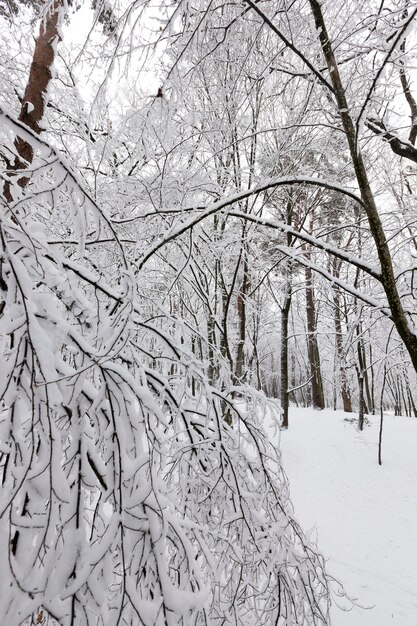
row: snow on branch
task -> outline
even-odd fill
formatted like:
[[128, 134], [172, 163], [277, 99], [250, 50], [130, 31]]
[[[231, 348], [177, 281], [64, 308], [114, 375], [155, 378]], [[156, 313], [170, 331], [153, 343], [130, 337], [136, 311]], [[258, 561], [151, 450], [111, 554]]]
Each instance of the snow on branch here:
[[350, 264], [358, 268], [379, 281], [381, 280], [381, 273], [377, 268], [350, 254], [328, 243], [323, 241], [319, 238], [309, 235], [290, 226], [279, 220], [270, 220], [258, 217], [237, 211], [230, 211], [229, 215], [255, 223], [259, 225], [278, 230], [290, 234], [301, 241], [311, 244], [315, 248], [325, 251], [337, 258]]
[[[9, 626], [27, 626], [45, 615], [52, 626], [140, 625], [212, 625], [231, 620], [244, 626], [265, 625], [282, 620], [306, 625], [327, 623], [329, 594], [323, 559], [312, 549], [294, 519], [279, 453], [270, 442], [264, 428], [265, 412], [274, 409], [262, 394], [242, 385], [237, 393], [230, 372], [224, 367], [220, 389], [209, 384], [204, 363], [195, 356], [192, 361], [181, 341], [182, 323], [167, 315], [171, 325], [168, 331], [146, 316], [146, 301], [138, 296], [137, 285], [140, 275], [100, 208], [86, 192], [77, 173], [49, 145], [3, 112], [2, 149], [11, 151], [17, 133], [35, 147], [26, 187], [20, 187], [16, 175], [9, 178], [11, 202], [2, 197], [0, 222], [1, 274], [0, 344], [3, 354], [0, 382], [0, 564], [3, 580], [0, 613]], [[88, 248], [64, 244], [100, 231], [115, 244], [101, 243], [92, 257]], [[235, 202], [230, 197], [206, 209], [202, 218], [193, 218], [172, 232], [163, 243], [173, 239], [205, 217]], [[288, 184], [288, 179], [266, 183], [233, 198], [254, 194], [278, 184]]]
[[318, 178], [298, 176], [285, 176], [265, 179], [251, 188], [234, 194], [209, 205], [202, 211], [200, 206], [198, 216], [193, 216], [178, 226], [174, 226], [171, 231], [167, 234], [156, 244], [141, 256], [139, 263], [140, 270], [150, 258], [159, 250], [164, 246], [194, 227], [208, 217], [219, 212], [228, 207], [238, 203], [243, 200], [259, 194], [265, 191], [282, 186], [299, 185], [315, 186], [338, 192], [352, 199], [361, 205], [363, 204], [361, 198], [349, 189], [342, 186], [335, 182], [332, 182]]

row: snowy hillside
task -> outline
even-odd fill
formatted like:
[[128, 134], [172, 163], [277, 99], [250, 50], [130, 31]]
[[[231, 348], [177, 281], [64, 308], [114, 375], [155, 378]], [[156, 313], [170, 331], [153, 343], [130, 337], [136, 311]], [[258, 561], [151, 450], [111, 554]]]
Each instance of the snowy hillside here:
[[[361, 434], [356, 428], [356, 424], [346, 421], [352, 417], [340, 412], [327, 411], [317, 412], [310, 409], [294, 409], [290, 410], [290, 429], [281, 433], [281, 444], [284, 466], [289, 478], [296, 517], [307, 533], [312, 528], [312, 535], [326, 559], [329, 573], [342, 582], [347, 593], [358, 604], [346, 613], [334, 606], [332, 610], [332, 626], [415, 626], [417, 622], [417, 419], [384, 417], [383, 466], [377, 465], [378, 418], [371, 418], [371, 423]], [[337, 602], [346, 610], [352, 604], [342, 598]]]

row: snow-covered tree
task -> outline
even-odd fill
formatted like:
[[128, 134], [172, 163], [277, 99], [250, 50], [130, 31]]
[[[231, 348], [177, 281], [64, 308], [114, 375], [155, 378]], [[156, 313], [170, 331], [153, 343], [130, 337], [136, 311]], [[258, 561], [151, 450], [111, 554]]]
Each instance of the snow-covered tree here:
[[[132, 194], [144, 198], [142, 183], [124, 175], [119, 156], [132, 150], [127, 141], [111, 151], [102, 145], [100, 175], [92, 180], [84, 147], [92, 139], [81, 118], [78, 136], [73, 138], [80, 161], [73, 159], [69, 132], [78, 126], [72, 114], [60, 130], [68, 149], [63, 155], [48, 123], [49, 115], [65, 114], [65, 93], [59, 104], [48, 98], [66, 4], [54, 0], [41, 6], [40, 29], [34, 43], [34, 57], [22, 102], [0, 110], [2, 172], [1, 217], [1, 292], [0, 343], [3, 357], [0, 378], [0, 464], [2, 485], [0, 514], [1, 620], [11, 626], [45, 624], [56, 626], [215, 624], [327, 624], [329, 595], [323, 560], [312, 548], [294, 519], [278, 451], [266, 429], [267, 417], [273, 422], [276, 407], [248, 385], [235, 386], [234, 372], [224, 368], [221, 387], [208, 379], [205, 359], [191, 345], [204, 339], [169, 303], [170, 273], [177, 280], [175, 269], [165, 261], [161, 251], [182, 246], [182, 235], [224, 207], [220, 200], [189, 215], [176, 211], [152, 227], [152, 219], [140, 218], [149, 208], [158, 218], [176, 194], [155, 184], [163, 205], [132, 206]], [[152, 112], [140, 131], [147, 140], [142, 171], [149, 192], [152, 178], [152, 136]], [[44, 82], [33, 79], [32, 71], [43, 72]]]

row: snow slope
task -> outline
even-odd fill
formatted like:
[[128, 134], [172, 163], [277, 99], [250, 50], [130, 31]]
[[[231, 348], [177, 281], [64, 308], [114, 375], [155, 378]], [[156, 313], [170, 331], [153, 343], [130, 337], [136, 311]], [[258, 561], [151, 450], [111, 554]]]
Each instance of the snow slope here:
[[280, 434], [284, 468], [289, 477], [296, 519], [300, 522], [305, 532], [312, 530], [312, 536], [327, 561], [328, 572], [342, 583], [348, 595], [357, 601], [355, 606], [344, 598], [333, 598], [344, 609], [332, 606], [332, 626], [417, 626], [417, 419], [385, 417], [382, 466], [377, 465], [378, 417], [371, 418], [371, 422], [361, 434], [352, 422], [344, 421], [353, 417], [339, 412], [292, 408], [290, 412], [290, 428]]

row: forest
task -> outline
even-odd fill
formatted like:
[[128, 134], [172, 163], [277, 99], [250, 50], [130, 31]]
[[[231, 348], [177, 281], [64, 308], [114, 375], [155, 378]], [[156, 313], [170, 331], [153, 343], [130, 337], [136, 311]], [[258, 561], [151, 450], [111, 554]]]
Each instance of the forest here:
[[384, 464], [384, 415], [417, 419], [417, 214], [415, 210], [417, 174], [416, 0], [156, 0], [0, 0], [0, 572], [0, 623], [9, 626], [329, 626], [336, 582], [326, 569], [325, 558], [294, 516], [284, 461], [274, 433], [291, 434], [293, 409], [309, 408], [313, 416], [342, 410], [360, 434], [375, 419], [379, 430], [374, 465]]

